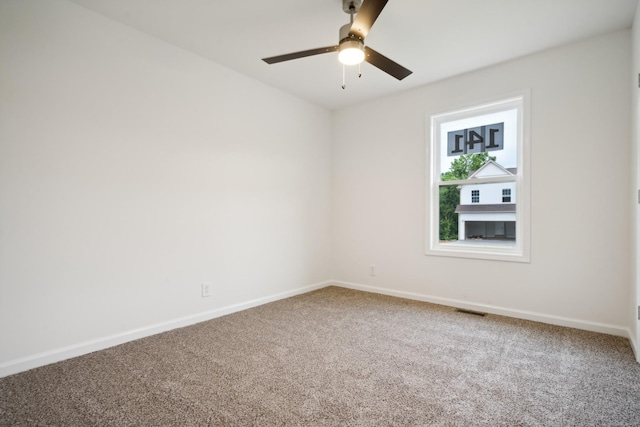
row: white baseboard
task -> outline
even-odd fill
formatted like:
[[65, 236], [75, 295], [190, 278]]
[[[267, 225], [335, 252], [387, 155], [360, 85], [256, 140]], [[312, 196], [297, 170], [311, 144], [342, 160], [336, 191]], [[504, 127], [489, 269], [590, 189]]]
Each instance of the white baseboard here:
[[323, 288], [332, 284], [333, 282], [327, 281], [264, 297], [196, 314], [175, 319], [141, 328], [72, 345], [8, 361], [0, 364], [0, 378], [49, 364], [101, 350], [135, 340], [171, 330], [191, 325], [261, 305]]
[[[332, 281], [335, 286], [392, 296], [421, 301], [442, 305], [489, 313], [499, 315], [567, 327], [602, 333], [629, 338], [633, 347], [634, 343], [631, 339], [629, 329], [625, 327], [583, 320], [507, 308], [489, 305], [472, 303], [464, 301], [446, 298], [432, 296], [409, 292], [339, 281]], [[636, 355], [640, 354], [636, 351]]]

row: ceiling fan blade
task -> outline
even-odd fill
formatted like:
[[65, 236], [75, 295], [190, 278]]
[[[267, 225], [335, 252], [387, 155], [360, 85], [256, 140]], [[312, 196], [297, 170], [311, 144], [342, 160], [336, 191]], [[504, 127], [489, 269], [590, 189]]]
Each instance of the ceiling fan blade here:
[[372, 26], [382, 11], [388, 1], [389, 0], [364, 0], [358, 12], [350, 29], [349, 34], [360, 38], [364, 40], [366, 37]]
[[376, 67], [399, 80], [403, 79], [412, 73], [412, 72], [369, 47], [365, 47], [365, 61]]
[[272, 57], [264, 58], [262, 60], [269, 64], [277, 63], [300, 58], [321, 54], [337, 51], [339, 46], [331, 46], [313, 49], [291, 53]]

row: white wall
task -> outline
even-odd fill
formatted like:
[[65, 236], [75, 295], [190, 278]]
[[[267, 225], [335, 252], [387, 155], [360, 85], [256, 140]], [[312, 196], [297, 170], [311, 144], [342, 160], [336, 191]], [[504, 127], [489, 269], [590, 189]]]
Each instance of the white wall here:
[[[297, 292], [330, 279], [331, 113], [62, 0], [12, 0], [0, 2], [0, 376], [71, 352], [67, 350], [104, 340], [129, 338], [154, 325], [170, 327], [172, 321], [243, 303]], [[213, 297], [201, 299], [200, 286], [204, 280], [213, 283]]]
[[[515, 60], [334, 113], [333, 213], [334, 279], [347, 286], [459, 305], [465, 305], [496, 312], [626, 335], [629, 321], [630, 231], [629, 195], [631, 190], [629, 89], [631, 40], [630, 31], [622, 31]], [[493, 100], [529, 88], [531, 92], [532, 219], [531, 264], [425, 256], [426, 116]], [[369, 275], [373, 263], [377, 275]]]
[[631, 331], [630, 335], [637, 359], [640, 363], [640, 332], [638, 307], [640, 307], [640, 265], [638, 261], [640, 254], [640, 212], [638, 208], [640, 201], [640, 116], [640, 33], [640, 6], [636, 11], [632, 33], [632, 54], [631, 83], [632, 103], [631, 107], [632, 115], [632, 153], [631, 157], [633, 171], [631, 196], [632, 212], [633, 245], [630, 253], [632, 265], [632, 283], [630, 295], [630, 310], [629, 323]]

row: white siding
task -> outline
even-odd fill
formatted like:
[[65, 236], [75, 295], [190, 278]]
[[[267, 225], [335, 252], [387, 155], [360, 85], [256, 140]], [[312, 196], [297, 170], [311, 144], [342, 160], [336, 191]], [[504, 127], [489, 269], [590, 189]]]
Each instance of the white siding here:
[[[515, 182], [506, 182], [504, 183], [470, 184], [461, 186], [460, 193], [460, 203], [465, 205], [490, 204], [502, 204], [502, 189], [511, 189], [511, 201], [508, 203], [516, 203], [516, 186]], [[471, 195], [473, 190], [479, 190], [480, 198], [479, 203], [472, 203]]]
[[469, 221], [515, 221], [516, 219], [515, 213], [476, 213], [472, 214], [459, 214], [459, 220], [464, 222]]

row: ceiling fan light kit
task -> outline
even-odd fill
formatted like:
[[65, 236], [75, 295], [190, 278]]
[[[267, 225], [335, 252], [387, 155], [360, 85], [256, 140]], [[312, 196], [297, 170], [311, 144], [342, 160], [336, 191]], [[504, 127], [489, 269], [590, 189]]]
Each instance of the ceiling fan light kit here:
[[[350, 14], [350, 23], [340, 27], [338, 45], [307, 50], [273, 57], [263, 58], [266, 63], [271, 64], [326, 53], [338, 51], [338, 60], [344, 65], [356, 65], [365, 61], [399, 80], [403, 79], [412, 73], [411, 71], [393, 61], [365, 45], [364, 41], [373, 24], [389, 0], [343, 0], [343, 12]], [[356, 16], [354, 21], [354, 13]]]
[[360, 40], [346, 40], [341, 42], [339, 46], [339, 53], [338, 58], [341, 63], [345, 65], [355, 65], [359, 64], [364, 61], [365, 57], [364, 48], [364, 43]]

